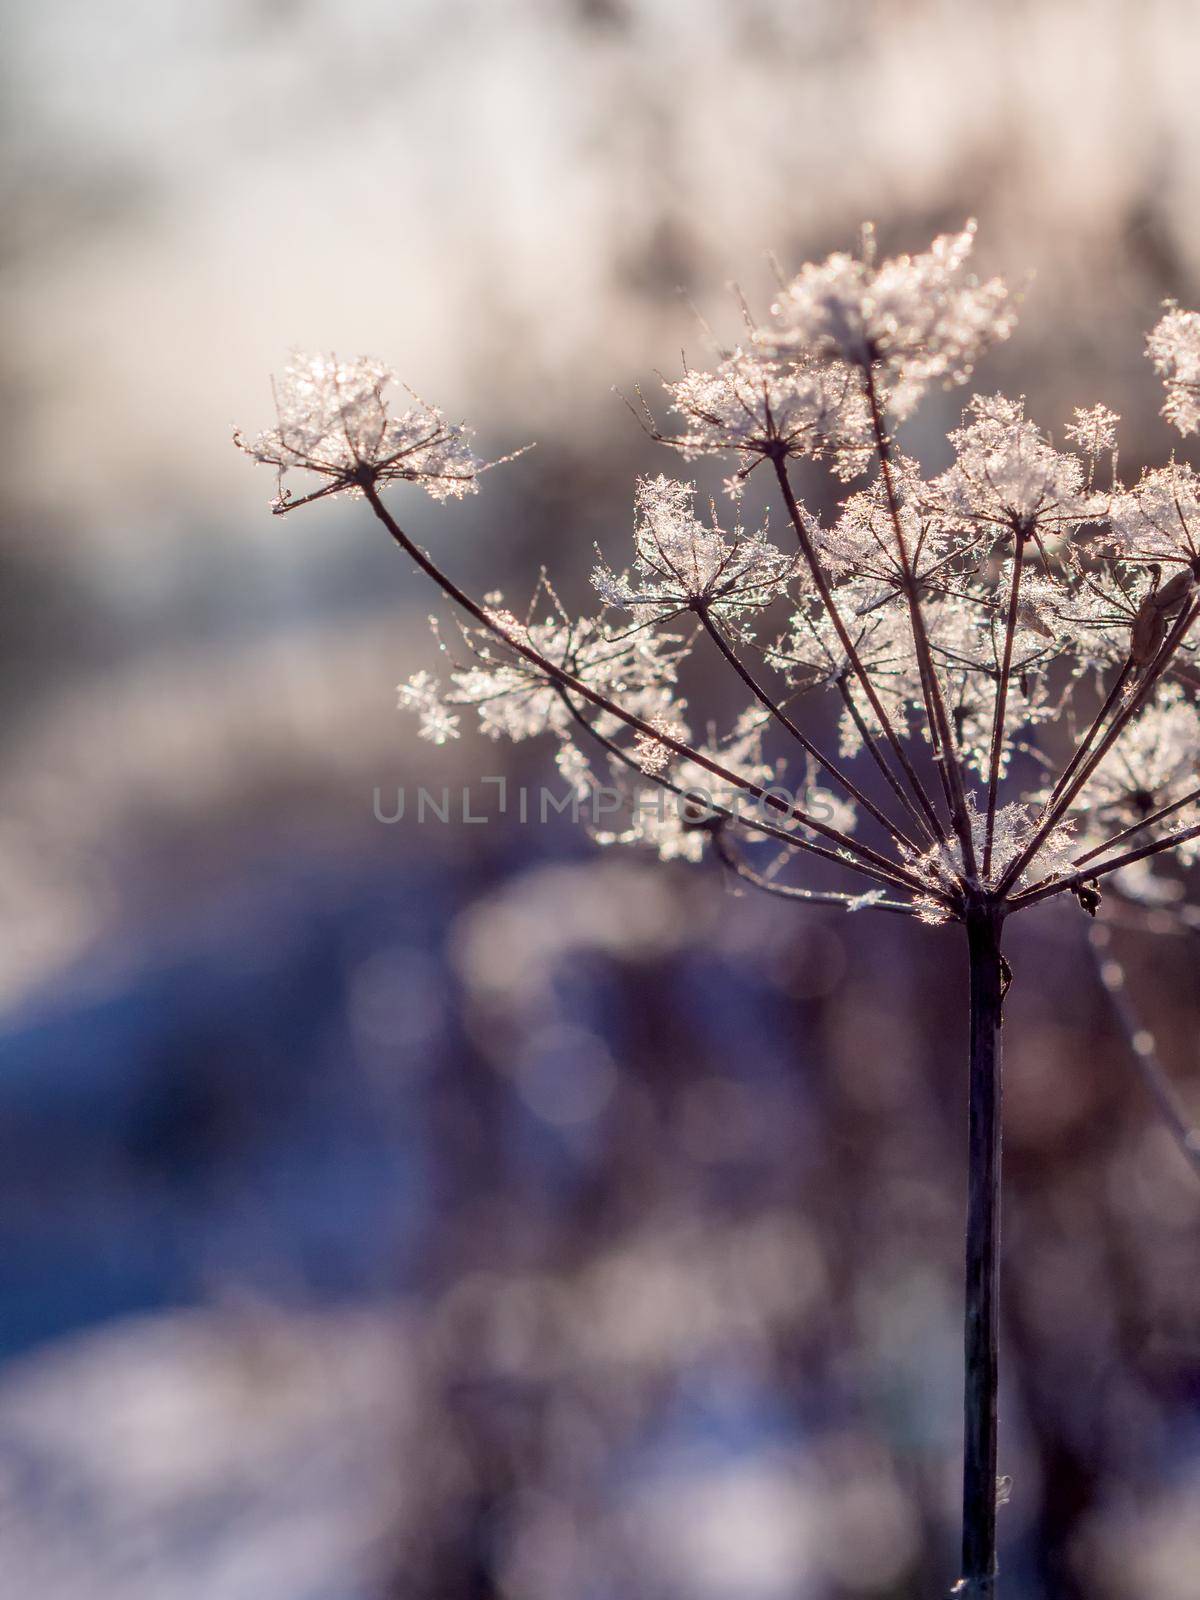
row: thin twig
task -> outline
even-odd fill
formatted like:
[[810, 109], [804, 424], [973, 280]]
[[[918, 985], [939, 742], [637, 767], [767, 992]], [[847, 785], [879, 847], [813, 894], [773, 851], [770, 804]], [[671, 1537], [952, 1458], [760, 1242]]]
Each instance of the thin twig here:
[[1101, 877], [1200, 837], [1200, 823], [1169, 835], [1112, 859], [1036, 886], [1012, 898], [1009, 903], [1011, 909], [1025, 908], [1063, 890], [1071, 890], [1090, 884]]
[[[693, 800], [704, 809], [705, 817], [739, 825], [794, 849], [799, 849], [841, 866], [848, 865], [838, 852], [803, 839], [764, 820], [724, 806], [706, 795], [701, 802], [687, 790], [663, 774], [647, 772], [631, 754], [598, 730], [583, 714], [562, 685], [555, 685], [556, 690], [573, 719], [610, 755], [641, 778], [685, 801]], [[878, 881], [897, 887], [908, 887], [897, 879], [880, 871], [870, 875]]]
[[777, 478], [795, 531], [824, 607], [837, 634], [851, 669], [862, 686], [887, 741], [912, 789], [931, 841], [944, 843], [947, 836], [941, 820], [894, 727], [867, 672], [841, 615], [825, 572], [793, 493], [784, 458], [776, 457], [774, 463]]
[[1200, 1131], [1190, 1121], [1186, 1108], [1159, 1057], [1153, 1034], [1142, 1027], [1128, 994], [1123, 966], [1109, 954], [1110, 930], [1099, 924], [1089, 929], [1088, 950], [1126, 1040], [1133, 1063], [1179, 1149], [1196, 1173], [1200, 1176]]
[[988, 792], [982, 874], [986, 882], [990, 873], [994, 839], [994, 833], [1000, 769], [1002, 760], [1006, 719], [1008, 688], [1019, 603], [1025, 541], [1022, 531], [1018, 529], [1014, 534], [1015, 542], [1011, 590], [1006, 618], [1002, 659], [996, 693], [989, 763]]
[[915, 845], [859, 788], [849, 777], [810, 740], [781, 707], [761, 686], [736, 654], [713, 619], [708, 608], [701, 608], [698, 612], [701, 622], [723, 656], [757, 700], [797, 741], [801, 746], [845, 791], [851, 798], [880, 823], [895, 842], [915, 853]]
[[[925, 894], [929, 890], [920, 880], [901, 866], [889, 862], [857, 841], [718, 762], [604, 696], [521, 639], [513, 636], [488, 610], [473, 599], [418, 546], [395, 521], [380, 498], [372, 481], [361, 485], [372, 510], [394, 540], [426, 575], [458, 606], [512, 650], [535, 666], [551, 683], [562, 686], [644, 736], [801, 825], [842, 848], [846, 855], [835, 857], [850, 870]], [[797, 848], [814, 848], [811, 841], [796, 840]]]
[[[1182, 613], [1156, 655], [1147, 667], [1137, 689], [1113, 717], [1098, 746], [1079, 767], [1070, 783], [1062, 787], [1057, 799], [1048, 803], [1029, 840], [1007, 868], [998, 885], [998, 893], [1006, 892], [1037, 853], [1053, 828], [1102, 762], [1131, 719], [1138, 714], [1164, 671], [1171, 657], [1200, 612], [1200, 601]], [[1110, 692], [1107, 703], [1112, 703], [1116, 690]], [[1122, 674], [1129, 670], [1128, 663]]]
[[756, 871], [737, 854], [720, 829], [713, 836], [714, 851], [724, 866], [737, 877], [763, 892], [788, 900], [821, 905], [837, 906], [846, 911], [869, 909], [911, 916], [919, 915], [919, 909], [913, 903], [875, 899], [871, 895], [855, 896], [833, 891], [817, 891], [776, 883]]
[[893, 477], [890, 447], [882, 416], [872, 362], [867, 362], [863, 368], [875, 442], [889, 513], [897, 543], [920, 678], [931, 736], [935, 743], [935, 758], [962, 851], [967, 877], [975, 878], [976, 866], [972, 828], [966, 804], [962, 770], [930, 648], [917, 586], [904, 534]]

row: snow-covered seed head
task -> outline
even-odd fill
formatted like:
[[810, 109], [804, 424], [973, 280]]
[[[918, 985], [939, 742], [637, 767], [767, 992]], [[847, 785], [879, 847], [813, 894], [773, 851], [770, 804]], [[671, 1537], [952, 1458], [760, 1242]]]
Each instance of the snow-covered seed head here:
[[799, 568], [799, 555], [782, 553], [764, 532], [747, 533], [740, 525], [727, 532], [718, 525], [714, 507], [706, 523], [694, 513], [695, 485], [661, 476], [639, 480], [636, 493], [635, 554], [632, 573], [617, 574], [601, 561], [593, 575], [593, 583], [605, 604], [629, 611], [643, 621], [673, 617], [684, 611], [704, 609], [731, 618], [765, 606], [781, 595]]
[[772, 321], [755, 333], [755, 341], [765, 353], [781, 356], [798, 353], [840, 361], [859, 369], [876, 368], [894, 415], [907, 416], [931, 381], [964, 382], [978, 359], [992, 344], [1007, 337], [1016, 321], [1006, 285], [998, 277], [981, 283], [964, 272], [974, 242], [975, 224], [970, 221], [959, 234], [936, 237], [927, 252], [875, 261], [872, 247], [858, 257], [839, 251], [819, 264], [807, 264], [782, 291], [772, 308]]
[[470, 451], [468, 431], [448, 423], [440, 411], [411, 394], [404, 410], [391, 411], [386, 392], [397, 382], [391, 370], [375, 359], [339, 360], [336, 356], [295, 354], [275, 384], [276, 426], [248, 440], [236, 434], [236, 442], [256, 461], [276, 467], [281, 485], [274, 509], [287, 511], [294, 503], [281, 482], [286, 471], [301, 470], [324, 480], [324, 486], [304, 498], [310, 500], [344, 489], [359, 495], [367, 485], [396, 480], [417, 482], [437, 501], [475, 493], [482, 465]]

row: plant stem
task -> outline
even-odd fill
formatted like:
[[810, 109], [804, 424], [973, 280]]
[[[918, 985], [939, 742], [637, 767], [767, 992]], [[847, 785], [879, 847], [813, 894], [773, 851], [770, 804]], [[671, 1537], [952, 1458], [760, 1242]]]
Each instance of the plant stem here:
[[1016, 630], [1024, 556], [1025, 536], [1019, 528], [1015, 532], [1011, 590], [1006, 619], [1002, 658], [997, 686], [989, 762], [988, 792], [982, 874], [985, 881], [990, 874], [1000, 770], [1004, 748], [1005, 721], [1014, 642]]
[[778, 482], [801, 548], [828, 616], [835, 629], [851, 670], [861, 685], [883, 733], [910, 785], [920, 807], [920, 812], [910, 807], [910, 814], [927, 832], [931, 841], [945, 841], [946, 837], [939, 818], [885, 709], [873, 682], [863, 663], [842, 617], [817, 551], [810, 536], [791, 487], [785, 459], [776, 456], [773, 462]]
[[991, 1600], [995, 1593], [999, 1243], [1001, 1116], [1001, 1012], [1005, 974], [1000, 947], [1002, 913], [990, 902], [971, 908], [966, 918], [970, 961], [970, 1046], [968, 1140], [968, 1195], [965, 1268], [965, 1347], [962, 1578], [954, 1594], [974, 1600]]
[[916, 575], [907, 545], [893, 474], [891, 443], [884, 423], [872, 361], [862, 368], [887, 506], [896, 541], [932, 746], [946, 799], [961, 846], [966, 875], [973, 880], [977, 873], [972, 827], [967, 807], [960, 757], [952, 731], [925, 625]]

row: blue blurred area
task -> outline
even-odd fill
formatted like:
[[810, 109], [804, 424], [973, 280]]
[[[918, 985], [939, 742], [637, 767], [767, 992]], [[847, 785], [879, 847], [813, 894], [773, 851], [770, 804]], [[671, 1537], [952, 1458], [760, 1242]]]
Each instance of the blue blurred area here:
[[[266, 854], [236, 881], [138, 934], [118, 976], [76, 970], [7, 1020], [0, 1043], [0, 1150], [4, 1199], [0, 1276], [4, 1356], [111, 1316], [202, 1301], [222, 1284], [243, 1282], [261, 1292], [336, 1297], [394, 1288], [425, 1215], [423, 1099], [405, 1053], [421, 1052], [421, 1073], [433, 1072], [455, 1043], [442, 948], [454, 907], [451, 882], [410, 857], [357, 859], [314, 852]], [[395, 1085], [370, 1072], [348, 1015], [348, 989], [356, 969], [376, 951], [409, 952], [425, 965], [435, 1001], [391, 1064]]]

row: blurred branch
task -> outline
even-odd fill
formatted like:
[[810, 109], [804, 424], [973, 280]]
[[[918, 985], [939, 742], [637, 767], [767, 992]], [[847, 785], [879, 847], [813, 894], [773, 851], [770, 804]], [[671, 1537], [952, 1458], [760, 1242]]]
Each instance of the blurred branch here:
[[1110, 934], [1106, 927], [1098, 925], [1089, 930], [1088, 948], [1099, 978], [1108, 996], [1115, 1015], [1125, 1036], [1133, 1062], [1179, 1148], [1196, 1173], [1200, 1177], [1200, 1132], [1191, 1123], [1184, 1103], [1171, 1081], [1158, 1055], [1154, 1035], [1142, 1026], [1126, 990], [1124, 967], [1110, 954]]

